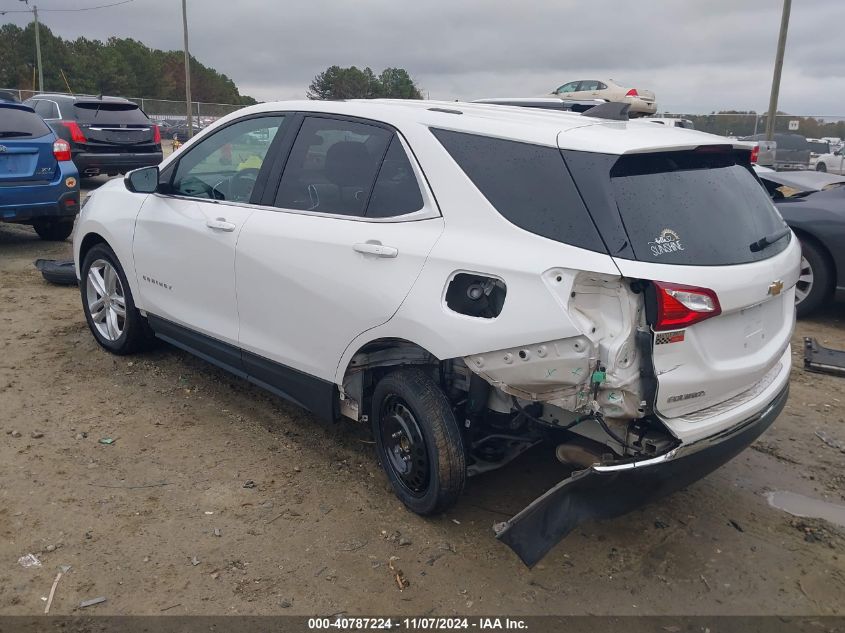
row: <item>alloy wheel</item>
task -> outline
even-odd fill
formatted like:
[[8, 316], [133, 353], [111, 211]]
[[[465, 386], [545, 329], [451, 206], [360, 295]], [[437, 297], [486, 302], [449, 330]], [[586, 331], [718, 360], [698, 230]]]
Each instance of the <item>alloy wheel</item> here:
[[814, 280], [814, 273], [812, 267], [807, 259], [802, 255], [801, 259], [800, 274], [796, 285], [795, 298], [796, 304], [800, 304], [812, 291]]
[[88, 312], [94, 325], [101, 336], [111, 342], [118, 340], [123, 333], [126, 322], [126, 307], [124, 291], [116, 269], [111, 263], [104, 259], [96, 259], [90, 267], [86, 279], [86, 295]]

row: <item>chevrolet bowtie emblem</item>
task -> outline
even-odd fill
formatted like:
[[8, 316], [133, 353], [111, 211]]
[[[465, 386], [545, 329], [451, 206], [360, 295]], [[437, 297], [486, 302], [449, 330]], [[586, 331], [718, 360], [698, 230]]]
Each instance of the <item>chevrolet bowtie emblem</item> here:
[[782, 292], [784, 285], [783, 281], [779, 280], [776, 280], [769, 285], [768, 290], [768, 294], [772, 296], [777, 296]]

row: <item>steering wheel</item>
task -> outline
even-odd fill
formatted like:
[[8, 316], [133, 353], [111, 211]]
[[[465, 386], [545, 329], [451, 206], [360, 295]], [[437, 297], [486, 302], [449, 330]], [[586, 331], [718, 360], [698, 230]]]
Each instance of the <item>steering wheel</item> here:
[[[256, 168], [245, 168], [234, 173], [230, 176], [221, 180], [212, 187], [218, 199], [242, 202], [248, 201], [260, 170]], [[225, 184], [226, 194], [219, 188]]]

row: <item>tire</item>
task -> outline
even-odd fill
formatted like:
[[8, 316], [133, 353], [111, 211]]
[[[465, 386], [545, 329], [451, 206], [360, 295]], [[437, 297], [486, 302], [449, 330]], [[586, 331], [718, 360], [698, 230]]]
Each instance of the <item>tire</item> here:
[[412, 511], [421, 515], [430, 515], [442, 512], [454, 504], [462, 492], [466, 481], [466, 462], [461, 433], [447, 398], [433, 379], [419, 368], [408, 367], [396, 370], [382, 378], [377, 385], [373, 396], [371, 421], [378, 457], [398, 498]]
[[833, 289], [833, 277], [828, 257], [814, 242], [805, 238], [801, 240], [802, 251], [801, 270], [796, 287], [796, 310], [799, 317], [806, 317], [823, 305], [829, 298]]
[[825, 163], [817, 163], [816, 167], [816, 171], [821, 172], [827, 172], [827, 169]]
[[33, 223], [33, 227], [40, 238], [46, 241], [64, 241], [69, 237], [73, 230], [73, 222], [64, 222], [52, 220], [37, 220]]
[[[136, 307], [124, 271], [112, 249], [105, 244], [101, 243], [92, 247], [85, 256], [80, 271], [81, 280], [79, 285], [83, 309], [89, 328], [97, 341], [103, 348], [116, 355], [128, 355], [146, 348], [150, 345], [153, 337], [148, 325]], [[95, 277], [99, 279], [99, 285], [95, 284], [90, 277], [93, 268]], [[102, 290], [108, 291], [108, 299], [102, 302]], [[101, 309], [92, 313], [92, 306], [101, 304]]]

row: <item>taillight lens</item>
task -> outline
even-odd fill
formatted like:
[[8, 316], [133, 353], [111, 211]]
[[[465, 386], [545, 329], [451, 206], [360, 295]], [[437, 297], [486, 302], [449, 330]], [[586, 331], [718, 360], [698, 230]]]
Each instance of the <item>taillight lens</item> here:
[[72, 158], [70, 145], [64, 139], [57, 139], [53, 144], [53, 154], [57, 161], [70, 161]]
[[653, 327], [655, 331], [662, 331], [685, 328], [722, 313], [717, 294], [711, 289], [655, 281], [657, 304], [657, 318]]
[[70, 132], [71, 136], [71, 140], [75, 143], [86, 143], [87, 140], [78, 124], [74, 121], [62, 121], [62, 125], [67, 128]]
[[757, 164], [760, 150], [759, 145], [755, 145], [752, 149], [751, 151], [750, 162], [753, 164]]
[[638, 92], [635, 88], [631, 88], [626, 94], [626, 96], [631, 97], [638, 97]]
[[161, 142], [161, 138], [160, 129], [158, 125], [157, 124], [153, 124], [152, 128], [153, 128], [154, 139], [154, 144], [160, 144]]

